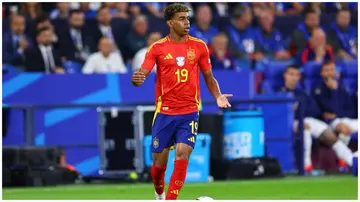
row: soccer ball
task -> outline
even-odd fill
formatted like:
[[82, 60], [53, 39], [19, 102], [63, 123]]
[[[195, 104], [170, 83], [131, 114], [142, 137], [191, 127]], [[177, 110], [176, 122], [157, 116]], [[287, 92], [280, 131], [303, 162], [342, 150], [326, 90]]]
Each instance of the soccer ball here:
[[200, 197], [199, 197], [195, 200], [215, 200], [213, 198], [206, 196], [202, 196]]

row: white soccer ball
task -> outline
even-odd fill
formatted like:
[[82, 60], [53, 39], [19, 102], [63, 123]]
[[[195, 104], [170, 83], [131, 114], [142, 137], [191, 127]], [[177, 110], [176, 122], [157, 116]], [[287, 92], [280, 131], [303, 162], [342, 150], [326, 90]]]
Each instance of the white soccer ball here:
[[199, 197], [195, 200], [215, 200], [213, 198], [206, 196], [202, 196], [200, 197]]

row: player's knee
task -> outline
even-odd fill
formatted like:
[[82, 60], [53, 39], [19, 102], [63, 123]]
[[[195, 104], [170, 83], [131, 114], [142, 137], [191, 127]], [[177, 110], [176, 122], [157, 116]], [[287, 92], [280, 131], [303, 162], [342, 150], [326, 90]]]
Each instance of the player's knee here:
[[320, 139], [327, 144], [331, 146], [337, 141], [337, 138], [335, 134], [331, 129], [328, 129], [324, 131], [322, 136], [320, 136], [324, 138], [318, 138]]
[[185, 153], [179, 153], [181, 154], [176, 154], [176, 160], [189, 160], [189, 154]]

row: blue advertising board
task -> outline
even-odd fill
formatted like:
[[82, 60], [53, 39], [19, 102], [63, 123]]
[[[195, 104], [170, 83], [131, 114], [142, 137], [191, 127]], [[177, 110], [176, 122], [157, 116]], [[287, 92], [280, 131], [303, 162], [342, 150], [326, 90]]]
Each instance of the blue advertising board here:
[[224, 155], [225, 159], [230, 160], [241, 158], [264, 157], [264, 123], [263, 116], [261, 111], [240, 111], [238, 112], [228, 112], [224, 113], [224, 137]]

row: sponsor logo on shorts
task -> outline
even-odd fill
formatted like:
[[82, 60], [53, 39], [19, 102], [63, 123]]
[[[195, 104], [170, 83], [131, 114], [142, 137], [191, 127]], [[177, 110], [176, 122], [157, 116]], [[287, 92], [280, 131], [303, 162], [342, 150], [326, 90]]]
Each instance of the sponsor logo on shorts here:
[[182, 186], [183, 184], [183, 182], [178, 180], [176, 182], [175, 180], [175, 185], [178, 186]]
[[194, 136], [190, 138], [188, 138], [188, 142], [189, 141], [193, 143], [195, 143], [195, 137]]
[[159, 147], [159, 140], [155, 137], [153, 140], [153, 146], [155, 149]]

